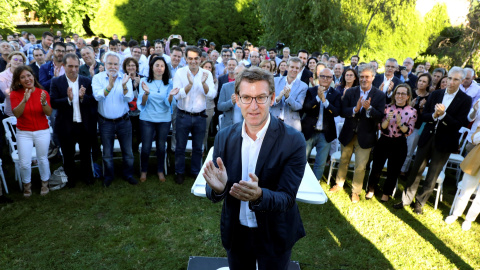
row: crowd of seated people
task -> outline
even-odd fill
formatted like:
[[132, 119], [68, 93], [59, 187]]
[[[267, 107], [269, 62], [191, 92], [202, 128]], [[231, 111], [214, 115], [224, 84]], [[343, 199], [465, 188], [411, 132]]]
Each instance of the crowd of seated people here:
[[[62, 153], [64, 166], [71, 188], [79, 181], [94, 184], [94, 169], [89, 165], [92, 154], [94, 161], [101, 152], [104, 169], [103, 185], [109, 187], [114, 181], [113, 153], [117, 140], [122, 153], [122, 169], [124, 180], [133, 185], [138, 184], [133, 167], [134, 155], [140, 143], [140, 183], [147, 180], [148, 162], [154, 141], [156, 146], [157, 173], [160, 183], [166, 180], [164, 172], [165, 145], [170, 134], [170, 147], [175, 157], [175, 183], [182, 184], [187, 176], [198, 176], [209, 139], [220, 129], [243, 122], [234, 91], [235, 76], [251, 66], [257, 66], [272, 74], [275, 82], [275, 97], [270, 114], [303, 133], [307, 144], [307, 157], [316, 149], [313, 171], [318, 180], [322, 179], [330, 154], [341, 144], [341, 156], [335, 181], [329, 192], [338, 192], [344, 189], [348, 168], [355, 153], [351, 200], [353, 204], [359, 202], [367, 167], [371, 168], [365, 199], [369, 200], [377, 193], [382, 195], [380, 201], [385, 202], [390, 199], [398, 178], [404, 176], [407, 182], [400, 201], [392, 206], [398, 210], [409, 204], [420, 215], [451, 153], [458, 152], [461, 127], [469, 127], [465, 155], [474, 149], [479, 142], [477, 134], [480, 90], [474, 69], [455, 67], [449, 69], [435, 68], [428, 62], [417, 63], [409, 56], [399, 64], [399, 59], [372, 60], [364, 63], [359, 55], [351, 56], [348, 67], [337, 56], [303, 50], [292, 52], [289, 47], [280, 48], [254, 47], [251, 42], [235, 43], [217, 49], [215, 43], [200, 39], [196, 47], [187, 45], [179, 34], [150, 42], [145, 34], [141, 41], [120, 39], [115, 35], [109, 40], [95, 38], [88, 41], [75, 34], [63, 38], [61, 30], [54, 35], [45, 31], [38, 42], [34, 34], [24, 33], [13, 42], [0, 41], [0, 101], [4, 103], [2, 118], [15, 117], [20, 173], [25, 197], [31, 196], [31, 151], [34, 144], [42, 182], [41, 195], [47, 194], [50, 171], [48, 158]], [[465, 174], [460, 202], [446, 222], [451, 223], [464, 212], [466, 200], [478, 186], [479, 175]], [[480, 198], [469, 209], [468, 221], [474, 221], [480, 210]], [[81, 156], [80, 174], [74, 163], [75, 146], [78, 142]], [[188, 171], [185, 162], [185, 150], [191, 139], [191, 163]], [[387, 161], [387, 176], [382, 189], [378, 185], [380, 176]], [[7, 143], [2, 133], [0, 147]], [[2, 194], [0, 202], [11, 201]], [[424, 178], [425, 182], [419, 191], [419, 181]], [[429, 164], [426, 177], [421, 176]]]

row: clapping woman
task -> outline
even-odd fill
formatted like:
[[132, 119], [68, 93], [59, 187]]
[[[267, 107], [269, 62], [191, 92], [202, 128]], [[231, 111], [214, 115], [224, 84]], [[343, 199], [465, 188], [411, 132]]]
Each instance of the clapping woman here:
[[49, 94], [42, 87], [35, 78], [33, 70], [28, 66], [21, 66], [15, 69], [11, 86], [10, 100], [14, 115], [17, 119], [16, 133], [20, 167], [20, 172], [24, 188], [24, 197], [30, 197], [32, 193], [31, 188], [31, 178], [32, 148], [35, 145], [41, 180], [42, 180], [41, 191], [40, 195], [45, 195], [49, 192], [48, 183], [50, 176], [50, 171], [48, 157], [47, 158], [50, 141], [50, 134], [48, 121], [46, 117], [51, 115], [52, 111]]
[[142, 78], [140, 92], [138, 98], [138, 107], [140, 110], [140, 124], [142, 141], [141, 158], [141, 172], [140, 181], [145, 182], [148, 169], [148, 162], [154, 136], [156, 136], [157, 172], [160, 183], [165, 181], [164, 169], [165, 145], [170, 128], [171, 120], [171, 106], [174, 101], [173, 96], [178, 93], [179, 89], [172, 89], [173, 85], [170, 79], [170, 73], [166, 62], [163, 57], [154, 57], [149, 65], [149, 73], [148, 78]]
[[387, 178], [384, 183], [381, 201], [386, 202], [392, 194], [396, 184], [402, 165], [405, 160], [407, 153], [407, 142], [406, 138], [411, 134], [414, 128], [417, 117], [416, 110], [409, 105], [411, 100], [412, 95], [411, 88], [406, 84], [400, 84], [394, 90], [392, 97], [392, 102], [385, 107], [385, 116], [380, 124], [381, 136], [375, 147], [373, 155], [373, 163], [369, 179], [366, 197], [367, 200], [372, 198], [377, 185], [386, 160], [388, 159], [387, 170]]

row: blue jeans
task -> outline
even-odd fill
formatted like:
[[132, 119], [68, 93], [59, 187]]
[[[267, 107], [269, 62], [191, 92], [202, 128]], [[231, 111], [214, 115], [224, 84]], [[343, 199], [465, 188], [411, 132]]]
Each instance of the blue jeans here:
[[158, 122], [158, 123], [147, 121], [140, 120], [141, 136], [142, 143], [141, 156], [141, 172], [148, 172], [148, 162], [152, 146], [152, 142], [156, 133], [156, 144], [157, 166], [157, 173], [164, 173], [165, 145], [170, 127], [170, 122]]
[[330, 150], [331, 142], [330, 143], [326, 141], [324, 133], [318, 132], [314, 132], [311, 138], [306, 141], [306, 147], [307, 161], [309, 157], [314, 146], [316, 149], [316, 156], [313, 171], [318, 180], [321, 180], [322, 178], [327, 158]]
[[114, 140], [116, 134], [121, 148], [123, 163], [122, 165], [124, 178], [127, 180], [133, 177], [133, 168], [134, 158], [132, 150], [132, 126], [129, 119], [125, 119], [117, 121], [113, 121], [107, 120], [100, 116], [98, 119], [102, 145], [103, 145], [103, 155], [102, 153], [105, 171], [104, 175], [106, 183], [114, 180], [114, 165], [113, 160]]
[[202, 163], [202, 145], [205, 134], [206, 126], [206, 118], [199, 116], [192, 116], [178, 111], [176, 119], [176, 138], [175, 161], [175, 172], [178, 174], [185, 174], [185, 151], [189, 133], [192, 133], [192, 148], [191, 171], [192, 175], [197, 175], [200, 171]]

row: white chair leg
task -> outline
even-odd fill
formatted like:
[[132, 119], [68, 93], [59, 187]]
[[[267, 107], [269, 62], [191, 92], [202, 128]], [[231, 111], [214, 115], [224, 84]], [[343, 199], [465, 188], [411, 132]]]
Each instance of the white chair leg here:
[[457, 191], [453, 201], [451, 207], [449, 214], [450, 215], [452, 215], [454, 209], [457, 202], [458, 197], [461, 191], [461, 189], [459, 188], [457, 188]]
[[9, 192], [8, 193], [8, 188], [6, 183], [5, 178], [2, 167], [2, 162], [0, 158], [0, 176], [2, 179], [3, 185], [5, 189], [5, 193], [8, 194]]
[[336, 162], [331, 161], [330, 167], [329, 169], [329, 173], [327, 183], [327, 185], [330, 185], [330, 181], [333, 169], [333, 167], [335, 163]]
[[436, 210], [438, 206], [438, 202], [440, 198], [441, 195], [440, 195], [442, 191], [442, 184], [438, 184], [436, 196], [434, 208]]

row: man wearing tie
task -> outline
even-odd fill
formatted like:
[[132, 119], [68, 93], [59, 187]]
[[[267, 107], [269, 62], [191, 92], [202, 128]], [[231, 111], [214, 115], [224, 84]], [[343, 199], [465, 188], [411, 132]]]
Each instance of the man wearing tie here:
[[338, 140], [342, 143], [342, 152], [339, 167], [336, 178], [336, 185], [331, 188], [329, 192], [337, 192], [343, 190], [344, 184], [352, 154], [355, 152], [355, 170], [353, 178], [353, 186], [351, 198], [352, 203], [357, 203], [362, 189], [366, 166], [369, 159], [370, 153], [377, 140], [378, 125], [384, 115], [385, 101], [385, 94], [372, 85], [375, 73], [374, 69], [369, 63], [358, 67], [360, 80], [360, 86], [349, 89], [345, 94], [342, 101], [342, 116], [346, 118]]
[[306, 93], [308, 86], [297, 77], [302, 67], [302, 59], [295, 57], [290, 57], [287, 63], [288, 67], [287, 68], [288, 71], [287, 76], [275, 77], [275, 96], [276, 94], [275, 102], [272, 107], [271, 114], [282, 121], [299, 131], [301, 131], [301, 121], [299, 111], [302, 109]]
[[310, 155], [313, 148], [316, 147], [316, 156], [313, 170], [318, 180], [321, 180], [332, 141], [337, 138], [336, 129], [334, 118], [340, 114], [341, 106], [341, 94], [330, 86], [333, 79], [333, 74], [330, 69], [326, 68], [321, 71], [319, 78], [319, 85], [308, 89], [306, 95], [303, 107], [305, 114], [302, 120], [302, 131], [305, 137], [306, 143], [306, 154], [307, 160]]
[[129, 76], [119, 72], [120, 66], [120, 56], [112, 51], [105, 54], [105, 71], [97, 74], [93, 77], [92, 84], [93, 93], [95, 98], [98, 102], [98, 119], [101, 138], [103, 149], [103, 159], [105, 170], [104, 187], [110, 186], [114, 178], [114, 167], [113, 160], [114, 140], [116, 134], [121, 148], [123, 161], [123, 174], [126, 181], [135, 186], [138, 182], [133, 176], [133, 166], [134, 158], [132, 150], [132, 128], [128, 113], [129, 111], [128, 102], [133, 101], [133, 86]]
[[227, 253], [230, 270], [254, 270], [258, 261], [258, 269], [288, 269], [292, 247], [301, 238], [306, 235], [295, 198], [304, 174], [306, 161], [305, 154], [305, 140], [300, 133], [269, 114], [269, 107], [274, 103], [275, 95], [273, 75], [257, 67], [252, 67], [241, 72], [235, 82], [236, 103], [240, 106], [244, 121], [220, 130], [215, 139], [213, 160], [208, 161], [203, 175], [207, 183], [206, 195], [213, 202], [224, 201], [221, 218], [221, 241]]
[[[400, 209], [411, 204], [415, 197], [414, 212], [418, 214], [423, 214], [423, 207], [432, 193], [439, 175], [447, 161], [451, 153], [458, 151], [458, 142], [460, 138], [459, 130], [462, 126], [465, 127], [470, 123], [467, 118], [472, 102], [472, 98], [459, 89], [460, 85], [466, 77], [466, 72], [461, 67], [454, 67], [448, 72], [447, 88], [438, 90], [431, 93], [426, 103], [421, 116], [426, 124], [420, 136], [415, 160], [410, 174], [409, 174], [406, 187], [402, 194], [402, 201], [394, 205], [393, 208]], [[421, 191], [416, 195], [418, 186], [428, 162], [430, 166]]]
[[[66, 74], [52, 79], [50, 91], [52, 108], [57, 109], [57, 115], [55, 128], [54, 132], [58, 135], [63, 156], [63, 163], [68, 179], [67, 186], [74, 187], [80, 175], [88, 184], [93, 184], [93, 176], [91, 164], [91, 154], [92, 140], [96, 139], [97, 123], [97, 103], [93, 96], [91, 82], [89, 78], [79, 75], [79, 68], [80, 62], [77, 55], [72, 53], [66, 55], [63, 59], [63, 64]], [[74, 159], [76, 142], [79, 144], [81, 165], [81, 172], [75, 172], [75, 163]]]

